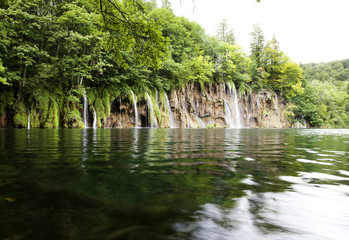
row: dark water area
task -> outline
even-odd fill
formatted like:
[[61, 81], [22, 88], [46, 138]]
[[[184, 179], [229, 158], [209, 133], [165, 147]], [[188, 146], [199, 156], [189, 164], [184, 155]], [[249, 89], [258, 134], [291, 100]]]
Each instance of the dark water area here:
[[349, 130], [273, 129], [25, 129], [0, 129], [0, 239], [192, 239], [223, 240], [286, 239], [343, 240], [349, 236]]

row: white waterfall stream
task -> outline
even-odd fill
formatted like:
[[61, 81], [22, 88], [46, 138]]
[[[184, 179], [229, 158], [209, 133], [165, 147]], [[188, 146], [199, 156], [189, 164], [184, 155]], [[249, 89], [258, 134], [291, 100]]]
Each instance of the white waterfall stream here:
[[274, 107], [275, 110], [278, 111], [278, 97], [276, 93], [275, 94]]
[[94, 114], [93, 127], [95, 130], [97, 127], [97, 116], [95, 108], [94, 110]]
[[30, 111], [28, 111], [28, 124], [27, 128], [30, 129], [30, 123], [31, 125], [30, 120]]
[[228, 128], [232, 128], [234, 127], [234, 123], [232, 118], [231, 107], [228, 100], [225, 99], [224, 102], [225, 117], [226, 123]]
[[133, 98], [134, 111], [135, 117], [135, 128], [139, 127], [138, 126], [138, 115], [137, 104], [135, 96], [132, 90], [131, 89], [131, 93]]
[[227, 93], [224, 101], [225, 105], [224, 104], [225, 112], [225, 117], [227, 125], [230, 128], [240, 128], [242, 127], [240, 109], [237, 94], [235, 87], [234, 85], [233, 88], [229, 82], [227, 85]]
[[157, 128], [158, 126], [157, 121], [155, 116], [154, 111], [153, 105], [150, 97], [148, 93], [146, 93], [147, 103], [149, 112], [148, 112], [150, 127], [152, 127]]
[[168, 97], [168, 96], [165, 91], [165, 97], [167, 105], [167, 108], [169, 116], [170, 124], [170, 128], [175, 128], [175, 122], [174, 118], [170, 104]]
[[88, 103], [86, 95], [86, 91], [84, 91], [83, 96], [83, 117], [85, 128], [88, 128], [88, 113], [87, 115], [88, 107]]
[[235, 124], [236, 128], [240, 128], [242, 127], [240, 111], [237, 95], [238, 95], [236, 91], [235, 86], [233, 87], [234, 101], [234, 110], [235, 120]]

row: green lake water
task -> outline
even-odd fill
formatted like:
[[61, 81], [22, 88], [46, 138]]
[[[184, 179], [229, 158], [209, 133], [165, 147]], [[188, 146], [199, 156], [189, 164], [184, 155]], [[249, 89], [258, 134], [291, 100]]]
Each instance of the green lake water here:
[[349, 236], [349, 130], [273, 129], [33, 129], [0, 129], [0, 239], [149, 239], [246, 240], [273, 239], [342, 240]]

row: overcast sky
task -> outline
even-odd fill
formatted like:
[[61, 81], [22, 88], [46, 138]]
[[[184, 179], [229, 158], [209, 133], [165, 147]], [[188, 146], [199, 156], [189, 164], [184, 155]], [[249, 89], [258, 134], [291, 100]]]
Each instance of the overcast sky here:
[[265, 40], [270, 40], [274, 34], [279, 42], [281, 50], [285, 52], [292, 60], [299, 63], [320, 62], [326, 62], [334, 60], [349, 59], [349, 0], [262, 0], [261, 4], [253, 0], [194, 0], [195, 7], [192, 0], [171, 0], [175, 15], [184, 16], [192, 21], [196, 21], [205, 29], [207, 34], [214, 35], [216, 34], [218, 24], [225, 18], [234, 31], [238, 43], [244, 48], [246, 53], [249, 53], [250, 34], [253, 30], [253, 25], [259, 23], [264, 32]]

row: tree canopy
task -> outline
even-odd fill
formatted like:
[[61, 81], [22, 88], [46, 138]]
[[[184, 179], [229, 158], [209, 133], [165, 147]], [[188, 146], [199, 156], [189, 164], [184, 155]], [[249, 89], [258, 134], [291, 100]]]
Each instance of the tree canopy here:
[[[332, 63], [330, 68], [319, 75], [318, 66], [303, 66], [307, 82], [303, 81], [303, 71], [299, 65], [289, 59], [285, 53], [280, 50], [276, 37], [266, 42], [261, 27], [256, 25], [251, 35], [251, 55], [249, 56], [236, 44], [232, 28], [224, 21], [217, 27], [217, 36], [208, 36], [200, 25], [183, 17], [175, 16], [169, 6], [157, 7], [154, 1], [128, 0], [77, 0], [72, 2], [65, 0], [15, 0], [1, 2], [0, 20], [0, 115], [8, 111], [14, 119], [14, 126], [26, 127], [28, 114], [33, 118], [32, 127], [83, 127], [80, 111], [82, 96], [87, 93], [90, 108], [96, 111], [99, 120], [98, 124], [110, 114], [110, 103], [119, 96], [128, 96], [131, 90], [138, 95], [159, 91], [167, 91], [184, 86], [189, 82], [198, 82], [202, 87], [213, 82], [233, 82], [241, 94], [266, 89], [275, 91], [283, 96], [288, 102], [298, 106], [293, 115], [308, 118], [314, 126], [319, 126], [323, 123], [335, 124], [336, 122], [346, 124], [344, 117], [337, 121], [322, 119], [311, 120], [310, 112], [305, 112], [317, 103], [318, 116], [325, 116], [333, 107], [329, 106], [330, 101], [322, 101], [326, 108], [311, 96], [311, 92], [319, 92], [324, 83], [318, 84], [315, 90], [307, 83], [311, 81], [325, 81], [329, 75], [334, 76], [335, 81], [332, 91], [322, 93], [329, 98], [339, 89], [344, 92], [348, 66], [348, 62]], [[334, 99], [335, 106], [346, 101], [346, 97]], [[338, 82], [344, 82], [339, 88]]]

